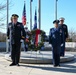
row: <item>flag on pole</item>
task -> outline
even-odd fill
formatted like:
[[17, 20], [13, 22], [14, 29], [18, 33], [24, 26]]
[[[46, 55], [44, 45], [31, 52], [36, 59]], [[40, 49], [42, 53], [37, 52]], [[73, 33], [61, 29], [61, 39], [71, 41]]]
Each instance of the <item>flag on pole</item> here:
[[24, 5], [22, 17], [22, 24], [25, 25], [26, 25], [26, 13], [25, 2]]
[[37, 29], [37, 14], [35, 9], [35, 12], [34, 21], [34, 25], [33, 30]]

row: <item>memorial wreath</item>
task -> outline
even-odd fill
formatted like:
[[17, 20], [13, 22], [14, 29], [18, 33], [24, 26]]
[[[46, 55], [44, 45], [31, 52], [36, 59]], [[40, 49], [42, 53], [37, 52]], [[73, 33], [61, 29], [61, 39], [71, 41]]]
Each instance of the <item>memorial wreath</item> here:
[[29, 36], [27, 40], [29, 40], [29, 42], [25, 42], [25, 44], [28, 44], [28, 49], [34, 51], [43, 50], [44, 48], [45, 36], [45, 32], [43, 30], [37, 29], [36, 30], [32, 30], [28, 36]]

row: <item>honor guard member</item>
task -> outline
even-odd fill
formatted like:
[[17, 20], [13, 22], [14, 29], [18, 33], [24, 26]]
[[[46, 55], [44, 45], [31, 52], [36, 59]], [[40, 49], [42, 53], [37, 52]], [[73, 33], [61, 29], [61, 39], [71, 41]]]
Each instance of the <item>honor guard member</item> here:
[[54, 21], [53, 22], [53, 23], [55, 27], [50, 29], [49, 38], [49, 44], [53, 45], [52, 46], [53, 59], [53, 63], [54, 67], [60, 66], [60, 57], [61, 43], [61, 38], [62, 32], [60, 28], [58, 27], [59, 21], [60, 20], [56, 20]]
[[[29, 39], [30, 30], [29, 32], [28, 27], [24, 27], [24, 28], [26, 35], [26, 39]], [[24, 43], [25, 47], [25, 51], [28, 51], [28, 44]]]
[[[11, 41], [10, 43], [9, 39], [8, 37], [9, 48], [8, 46], [8, 53], [11, 52], [11, 47], [10, 49], [11, 45]], [[12, 16], [10, 19], [11, 22], [8, 24], [8, 26], [11, 25], [12, 21]], [[10, 56], [11, 56], [11, 55], [10, 54]]]
[[65, 33], [62, 35], [64, 35], [64, 39], [63, 44], [61, 47], [61, 51], [60, 56], [64, 56], [65, 54], [65, 44], [66, 40], [68, 37], [68, 28], [66, 24], [64, 24], [64, 20], [66, 20], [62, 17], [61, 16], [60, 21], [59, 27], [63, 29], [61, 30]]
[[[20, 53], [21, 43], [20, 41], [22, 36], [21, 33], [22, 33], [25, 39], [26, 34], [24, 30], [24, 28], [22, 24], [23, 23], [18, 22], [18, 17], [20, 17], [16, 14], [13, 14], [12, 17], [12, 21], [13, 22], [9, 23], [7, 33], [8, 38], [11, 38], [11, 47], [12, 51], [11, 49], [11, 54], [12, 64], [11, 62], [10, 66], [14, 66], [15, 65], [19, 66]], [[10, 32], [11, 32], [11, 33], [10, 34]], [[10, 37], [10, 35], [11, 35], [11, 36]]]

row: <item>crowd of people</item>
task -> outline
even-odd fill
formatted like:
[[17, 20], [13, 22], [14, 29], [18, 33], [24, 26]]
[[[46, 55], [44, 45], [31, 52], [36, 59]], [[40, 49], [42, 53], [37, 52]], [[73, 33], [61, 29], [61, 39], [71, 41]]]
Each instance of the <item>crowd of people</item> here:
[[[23, 28], [25, 27], [21, 24], [23, 23], [18, 22], [18, 17], [20, 17], [16, 14], [13, 14], [11, 17], [11, 21], [8, 25], [7, 35], [8, 39], [10, 39], [11, 50], [11, 54], [12, 64], [11, 62], [10, 66], [15, 66], [13, 65], [21, 66], [19, 65], [20, 55], [21, 44], [21, 40], [22, 38], [25, 42], [29, 42], [28, 38], [29, 38], [28, 34], [30, 34], [30, 33], [27, 27]], [[60, 20], [55, 20], [53, 21], [54, 27], [55, 28], [51, 28], [49, 34], [49, 44], [53, 45], [52, 46], [53, 59], [53, 63], [54, 67], [60, 66], [60, 56], [63, 56], [64, 58], [65, 54], [65, 42], [68, 37], [68, 30], [67, 25], [64, 24], [64, 20], [66, 20], [64, 18], [60, 18]], [[25, 51], [28, 51], [28, 44], [25, 44]]]

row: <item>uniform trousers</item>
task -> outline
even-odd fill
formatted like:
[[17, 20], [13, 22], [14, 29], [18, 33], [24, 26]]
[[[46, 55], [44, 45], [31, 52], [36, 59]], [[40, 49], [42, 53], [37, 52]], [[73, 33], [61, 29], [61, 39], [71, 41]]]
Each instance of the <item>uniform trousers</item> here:
[[63, 46], [61, 46], [61, 49], [60, 56], [64, 56], [65, 54], [65, 43], [64, 41]]
[[54, 46], [52, 47], [53, 57], [53, 65], [57, 66], [60, 65], [60, 46]]
[[17, 64], [18, 64], [20, 59], [20, 55], [21, 43], [14, 43], [16, 44], [12, 44], [12, 48], [11, 55], [12, 63]]

